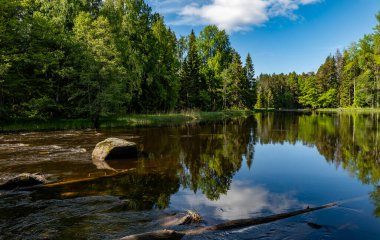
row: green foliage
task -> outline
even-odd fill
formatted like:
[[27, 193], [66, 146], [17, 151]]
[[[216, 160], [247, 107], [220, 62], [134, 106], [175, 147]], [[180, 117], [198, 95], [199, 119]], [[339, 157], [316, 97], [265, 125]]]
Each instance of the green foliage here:
[[[334, 114], [317, 112], [310, 114], [284, 113], [271, 113], [255, 114], [255, 118], [258, 126], [256, 134], [261, 143], [282, 143], [286, 142], [293, 143], [301, 142], [306, 145], [313, 145], [328, 162], [344, 169], [359, 180], [364, 184], [372, 185], [374, 190], [370, 195], [376, 208], [375, 215], [380, 217], [380, 190], [379, 186], [380, 176], [380, 151], [379, 147], [380, 135], [379, 123], [380, 117], [378, 110], [359, 113], [351, 111]], [[286, 131], [278, 131], [279, 127], [286, 128]]]
[[32, 118], [40, 119], [63, 118], [88, 118], [97, 126], [101, 117], [124, 115], [130, 113], [168, 112], [187, 109], [216, 110], [259, 107], [260, 108], [347, 107], [380, 107], [380, 14], [377, 16], [379, 23], [374, 29], [374, 33], [365, 36], [358, 42], [345, 51], [328, 57], [315, 74], [262, 74], [256, 79], [251, 54], [247, 56], [244, 68], [239, 54], [232, 48], [228, 34], [212, 24], [201, 30], [197, 38], [193, 30], [189, 36], [177, 38], [172, 30], [166, 26], [163, 17], [156, 13], [142, 0], [92, 0], [88, 1], [54, 0], [49, 1], [37, 0], [0, 0], [0, 118]]
[[201, 107], [201, 103], [199, 97], [200, 90], [205, 89], [205, 85], [200, 72], [200, 60], [198, 54], [196, 42], [196, 37], [193, 30], [189, 37], [189, 46], [188, 53], [182, 68], [181, 77], [181, 97], [183, 105], [186, 109]]
[[150, 62], [151, 69], [149, 73], [149, 78], [144, 81], [142, 85], [142, 94], [137, 103], [140, 109], [144, 111], [172, 111], [176, 106], [179, 98], [180, 82], [179, 76], [177, 75], [179, 67], [179, 62], [177, 58], [176, 39], [175, 35], [171, 30], [166, 28], [163, 18], [157, 15], [156, 18], [152, 24], [152, 47], [151, 54], [152, 54]]
[[321, 94], [318, 99], [319, 106], [324, 107], [322, 108], [327, 108], [336, 107], [337, 101], [336, 103], [337, 90], [333, 88], [332, 88], [327, 91]]
[[234, 108], [235, 107], [239, 108], [243, 108], [243, 95], [245, 92], [244, 84], [246, 83], [246, 78], [240, 57], [237, 53], [234, 53], [232, 62], [228, 68], [224, 70], [223, 74], [223, 107], [226, 109]]
[[273, 107], [279, 108], [309, 107], [314, 109], [319, 108], [356, 107], [370, 107], [375, 108], [380, 106], [380, 13], [376, 16], [379, 23], [374, 29], [374, 33], [366, 35], [357, 43], [353, 43], [342, 55], [338, 49], [334, 56], [328, 56], [325, 61], [319, 68], [316, 74], [312, 73], [302, 74], [291, 73], [287, 75], [283, 74], [275, 74], [271, 75], [263, 74], [258, 79], [258, 86], [257, 91], [258, 101], [255, 107], [262, 108], [272, 107], [270, 103], [273, 97]]
[[299, 99], [300, 104], [301, 104], [306, 107], [310, 107], [314, 109], [318, 107], [319, 106], [318, 101], [318, 92], [316, 86], [316, 77], [313, 75], [306, 77], [303, 81], [302, 80], [300, 85], [301, 87], [301, 96]]
[[232, 52], [233, 50], [230, 45], [229, 37], [224, 30], [220, 30], [215, 26], [211, 25], [205, 27], [200, 33], [197, 39], [196, 38], [198, 55], [200, 60], [200, 72], [204, 82], [204, 89], [208, 92], [203, 91], [202, 95], [204, 100], [201, 105], [201, 109], [214, 110], [223, 109], [223, 104], [222, 100], [223, 98], [223, 79], [222, 74], [225, 69], [227, 69], [232, 61]]
[[372, 103], [373, 98], [371, 92], [370, 93], [372, 86], [371, 88], [372, 82], [371, 84], [372, 76], [370, 71], [366, 71], [358, 76], [356, 80], [356, 93], [354, 101], [354, 106], [357, 107], [367, 107], [372, 106], [373, 101]]
[[83, 53], [82, 60], [83, 65], [80, 72], [80, 77], [79, 81], [73, 82], [70, 87], [78, 90], [70, 96], [70, 100], [76, 103], [76, 111], [84, 116], [90, 116], [93, 121], [97, 125], [100, 116], [107, 116], [111, 114], [123, 114], [122, 106], [130, 100], [130, 94], [125, 87], [127, 86], [126, 79], [126, 71], [121, 62], [121, 57], [117, 49], [112, 37], [110, 24], [106, 18], [100, 15], [95, 21], [89, 13], [81, 12], [75, 20], [73, 31], [76, 39], [82, 46]]
[[249, 109], [253, 108], [256, 103], [256, 83], [254, 66], [252, 60], [251, 56], [248, 52], [248, 54], [246, 58], [246, 62], [244, 68], [245, 78], [243, 79], [241, 88], [242, 94], [242, 99], [245, 107]]

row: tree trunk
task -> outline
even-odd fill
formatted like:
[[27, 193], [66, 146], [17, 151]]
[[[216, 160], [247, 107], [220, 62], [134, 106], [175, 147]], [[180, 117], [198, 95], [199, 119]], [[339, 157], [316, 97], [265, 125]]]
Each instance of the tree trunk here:
[[247, 227], [257, 225], [273, 222], [279, 220], [284, 219], [303, 214], [323, 209], [335, 207], [337, 203], [332, 203], [314, 208], [308, 208], [291, 212], [256, 218], [244, 219], [230, 221], [212, 226], [204, 227], [182, 231], [162, 230], [151, 232], [134, 235], [127, 236], [121, 239], [124, 240], [142, 240], [169, 239], [174, 239], [172, 240], [182, 239], [186, 235], [197, 235], [202, 234], [206, 232], [213, 231], [223, 231]]

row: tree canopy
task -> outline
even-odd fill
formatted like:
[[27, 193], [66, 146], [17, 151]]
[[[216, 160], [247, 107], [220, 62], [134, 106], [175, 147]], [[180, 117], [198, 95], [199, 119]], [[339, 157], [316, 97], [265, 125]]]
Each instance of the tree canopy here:
[[215, 26], [205, 26], [198, 35], [193, 31], [187, 36], [178, 37], [165, 23], [164, 19], [159, 13], [154, 13], [144, 0], [93, 0], [89, 1], [57, 0], [48, 1], [36, 0], [0, 0], [0, 119], [25, 118], [89, 118], [96, 125], [100, 117], [117, 116], [132, 113], [165, 112], [192, 109], [212, 111], [235, 108], [296, 108], [380, 107], [379, 81], [380, 67], [380, 13], [376, 16], [379, 22], [372, 32], [347, 48], [327, 57], [316, 73], [262, 74], [256, 78], [252, 57], [248, 53], [243, 64], [241, 56], [231, 46], [229, 34]]
[[[228, 104], [229, 108], [249, 108], [253, 106], [253, 99], [247, 99], [254, 95], [254, 73], [252, 60], [248, 61], [248, 65], [245, 69], [237, 53], [231, 46], [228, 34], [214, 26], [206, 26], [197, 37], [193, 30], [188, 36], [177, 37], [173, 31], [165, 25], [164, 18], [157, 13], [153, 13], [150, 7], [142, 0], [93, 0], [89, 1], [55, 0], [50, 1], [34, 0], [19, 1], [15, 0], [0, 0], [0, 116], [2, 120], [9, 118], [90, 118], [96, 125], [100, 117], [117, 116], [129, 113], [164, 112], [186, 109], [220, 110], [228, 106], [222, 102], [233, 92], [234, 101]], [[232, 91], [232, 81], [237, 89]], [[231, 89], [224, 89], [227, 84]]]

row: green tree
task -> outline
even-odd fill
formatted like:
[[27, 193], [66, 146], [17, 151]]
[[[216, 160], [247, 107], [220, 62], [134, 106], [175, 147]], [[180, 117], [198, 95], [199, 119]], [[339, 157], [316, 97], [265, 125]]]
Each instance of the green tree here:
[[16, 74], [15, 68], [18, 62], [17, 57], [22, 50], [22, 38], [21, 34], [27, 29], [27, 24], [25, 20], [22, 22], [18, 21], [24, 13], [21, 2], [16, 0], [0, 0], [0, 78], [0, 119], [4, 119], [11, 116], [14, 111], [15, 105], [19, 103], [19, 100], [22, 96], [16, 91], [21, 81]]
[[[126, 79], [128, 91], [133, 91], [133, 101], [127, 110], [134, 111], [139, 111], [141, 106], [139, 103], [142, 93], [142, 86], [150, 86], [154, 80], [154, 64], [155, 57], [153, 48], [155, 41], [151, 28], [154, 16], [151, 13], [151, 8], [142, 0], [105, 0], [100, 12], [107, 18], [112, 29], [112, 33], [116, 47], [120, 54], [121, 63], [124, 67], [126, 71]], [[142, 98], [147, 98], [144, 95]]]
[[248, 52], [246, 59], [245, 67], [244, 65], [245, 78], [242, 84], [241, 90], [242, 92], [242, 96], [244, 104], [244, 106], [250, 109], [251, 108], [256, 104], [256, 83], [254, 66], [252, 60], [251, 56]]
[[177, 76], [179, 64], [178, 62], [176, 44], [177, 44], [175, 34], [169, 29], [167, 29], [161, 16], [157, 15], [155, 20], [152, 24], [152, 34], [154, 38], [152, 51], [149, 55], [152, 57], [151, 68], [152, 81], [143, 81], [142, 88], [142, 94], [138, 101], [139, 108], [142, 110], [152, 111], [150, 110], [159, 111], [166, 111], [173, 110], [177, 103], [179, 95], [179, 89], [180, 85], [178, 75]]
[[349, 60], [349, 55], [348, 51], [344, 51], [342, 59], [342, 68], [340, 90], [340, 106], [343, 107], [348, 107], [352, 105], [353, 103], [353, 82], [351, 77], [350, 76], [350, 71], [347, 66], [348, 66]]
[[189, 38], [189, 48], [188, 53], [183, 66], [181, 74], [181, 91], [180, 95], [185, 108], [193, 108], [200, 107], [203, 100], [199, 98], [201, 91], [204, 91], [204, 83], [200, 71], [200, 61], [197, 50], [196, 39], [194, 31], [192, 31]]
[[246, 80], [244, 69], [241, 61], [240, 56], [236, 51], [233, 55], [233, 59], [231, 64], [228, 68], [224, 70], [223, 75], [224, 88], [223, 91], [224, 107], [225, 109], [232, 108], [243, 108], [243, 101], [242, 97], [244, 96], [244, 91], [242, 86]]
[[289, 106], [292, 108], [298, 108], [299, 106], [299, 80], [300, 76], [298, 76], [294, 71], [287, 76], [287, 85], [289, 89]]
[[[377, 102], [376, 89], [376, 83], [375, 79], [376, 69], [374, 49], [374, 40], [373, 35], [365, 35], [359, 42], [358, 47], [359, 45], [358, 54], [358, 60], [359, 66], [361, 70], [361, 75], [357, 78], [356, 92], [356, 96], [355, 105], [362, 107], [367, 106], [374, 107], [377, 105], [376, 100]], [[369, 94], [365, 97], [366, 101], [363, 100], [364, 96], [361, 96], [364, 94]], [[360, 104], [365, 104], [363, 106]]]
[[209, 105], [209, 109], [214, 110], [220, 109], [222, 106], [222, 101], [221, 103], [223, 85], [222, 72], [228, 67], [232, 60], [232, 49], [230, 45], [229, 35], [223, 30], [219, 30], [215, 25], [209, 25], [204, 28], [201, 32], [197, 40], [198, 51], [201, 63], [201, 67], [200, 71], [205, 80], [206, 87], [210, 101], [211, 102], [206, 103]]
[[[318, 88], [319, 100], [318, 98], [319, 103], [318, 106], [327, 107], [337, 107], [338, 100], [337, 95], [338, 83], [335, 58], [331, 56], [328, 56], [325, 61], [325, 62], [318, 70], [316, 77], [316, 83]], [[335, 95], [331, 94], [335, 92]]]
[[338, 94], [337, 99], [337, 106], [341, 106], [341, 101], [340, 103], [341, 97], [341, 91], [340, 86], [342, 85], [343, 77], [343, 70], [344, 62], [343, 56], [339, 49], [337, 49], [334, 57], [336, 66], [335, 68], [336, 70], [337, 85], [337, 89], [336, 90]]
[[378, 23], [375, 28], [374, 30], [373, 41], [374, 54], [373, 59], [374, 57], [375, 77], [375, 81], [376, 101], [376, 107], [379, 108], [380, 106], [380, 80], [379, 82], [380, 74], [380, 11], [376, 16]]
[[95, 126], [98, 126], [100, 116], [106, 116], [116, 114], [121, 114], [125, 113], [125, 104], [131, 100], [131, 92], [126, 81], [126, 71], [121, 63], [120, 55], [113, 40], [111, 32], [111, 28], [108, 21], [105, 17], [101, 16], [94, 20], [89, 13], [81, 12], [75, 20], [74, 31], [76, 39], [81, 43], [85, 54], [83, 58], [80, 76], [80, 81], [72, 83], [72, 86], [76, 91], [71, 94], [70, 100], [77, 105], [76, 111], [82, 115], [90, 117], [93, 121]]
[[299, 98], [299, 103], [304, 106], [306, 107], [310, 107], [314, 109], [318, 107], [319, 105], [318, 100], [319, 96], [317, 86], [317, 81], [315, 75], [307, 75], [301, 82], [300, 87], [301, 95]]

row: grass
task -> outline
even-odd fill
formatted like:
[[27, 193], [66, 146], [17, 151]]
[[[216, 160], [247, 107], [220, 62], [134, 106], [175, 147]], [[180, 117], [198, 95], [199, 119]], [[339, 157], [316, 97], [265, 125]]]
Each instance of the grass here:
[[318, 112], [324, 112], [341, 113], [380, 113], [380, 108], [358, 108], [351, 107], [347, 108], [328, 108], [315, 110]]
[[0, 132], [7, 132], [28, 131], [32, 131], [55, 130], [61, 130], [78, 129], [82, 129], [91, 128], [93, 125], [91, 121], [86, 119], [77, 119], [45, 120], [41, 120], [19, 119], [15, 119], [8, 122], [0, 123]]
[[[209, 122], [226, 120], [247, 117], [253, 114], [253, 111], [237, 110], [227, 110], [229, 111], [211, 112], [203, 112], [191, 111], [178, 113], [158, 114], [133, 114], [121, 117], [109, 118], [104, 118], [100, 120], [100, 129], [118, 128], [139, 127], [148, 127], [167, 126], [191, 123]], [[34, 131], [57, 130], [89, 129], [93, 128], [93, 124], [90, 120], [84, 119], [78, 119], [46, 120], [47, 121], [40, 120], [17, 119], [4, 123], [0, 123], [0, 132]]]

